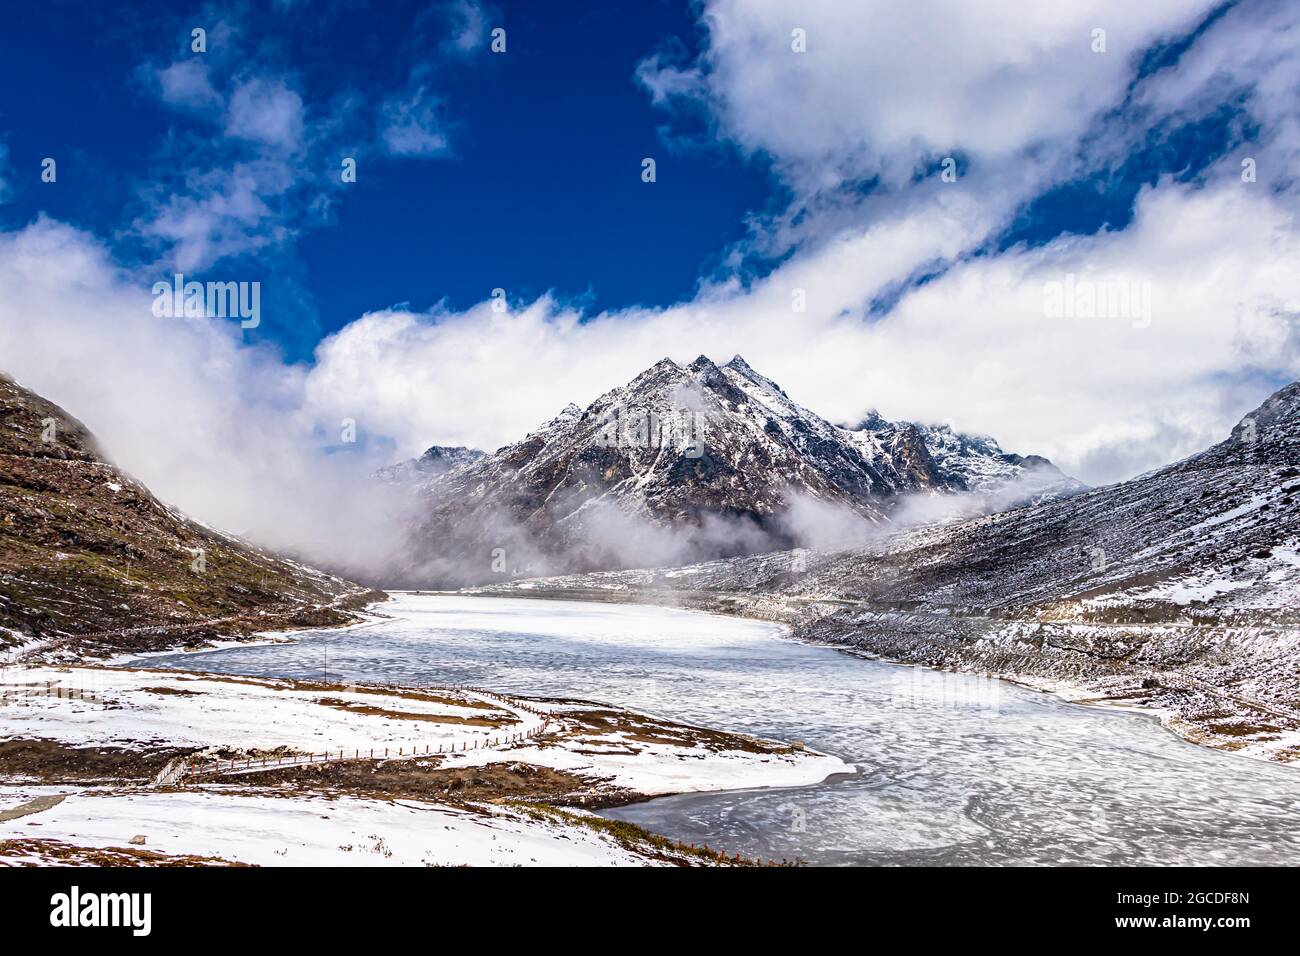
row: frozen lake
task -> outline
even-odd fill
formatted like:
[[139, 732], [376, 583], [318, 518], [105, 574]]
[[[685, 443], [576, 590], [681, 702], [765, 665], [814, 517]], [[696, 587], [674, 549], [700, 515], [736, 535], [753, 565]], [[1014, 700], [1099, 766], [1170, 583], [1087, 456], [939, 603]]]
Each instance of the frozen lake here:
[[838, 755], [858, 768], [858, 774], [804, 789], [667, 797], [608, 813], [664, 834], [765, 858], [799, 859], [816, 864], [1300, 864], [1300, 770], [1207, 750], [1182, 742], [1147, 716], [1072, 704], [1002, 682], [875, 662], [786, 639], [777, 625], [643, 606], [474, 597], [401, 595], [380, 609], [390, 619], [345, 630], [308, 634], [296, 643], [151, 657], [147, 664], [231, 673], [312, 678], [369, 679], [467, 682], [522, 694], [575, 696], [609, 702], [696, 724], [791, 740]]

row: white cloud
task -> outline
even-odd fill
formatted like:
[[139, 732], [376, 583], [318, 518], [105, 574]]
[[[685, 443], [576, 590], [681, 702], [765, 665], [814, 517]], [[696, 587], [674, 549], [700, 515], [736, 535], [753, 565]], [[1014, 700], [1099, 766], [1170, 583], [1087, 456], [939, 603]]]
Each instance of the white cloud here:
[[154, 72], [161, 99], [167, 104], [179, 108], [203, 110], [221, 106], [223, 99], [211, 82], [207, 65], [198, 59], [189, 59], [175, 62]]
[[[165, 67], [149, 62], [137, 72], [146, 91], [179, 112], [215, 125], [215, 130], [195, 130], [192, 125], [173, 128], [160, 143], [152, 178], [139, 189], [140, 202], [132, 226], [137, 234], [155, 242], [161, 263], [185, 271], [202, 270], [225, 258], [278, 250], [305, 229], [328, 220], [339, 194], [340, 177], [327, 175], [344, 156], [359, 160], [375, 153], [406, 157], [434, 157], [449, 152], [444, 103], [432, 90], [433, 67], [417, 59], [401, 92], [368, 95], [343, 86], [310, 110], [294, 74], [250, 71], [249, 62], [277, 54], [274, 38], [253, 39], [240, 22], [217, 18], [209, 32], [209, 54], [185, 54]], [[472, 52], [481, 42], [487, 18], [482, 6], [467, 0], [430, 7], [413, 28], [420, 41], [402, 55], [408, 59], [431, 46], [457, 56]], [[427, 17], [436, 22], [436, 35], [427, 32], [421, 21]], [[368, 112], [379, 114], [378, 123], [365, 118]]]
[[226, 131], [230, 135], [259, 142], [285, 150], [292, 151], [301, 145], [304, 123], [302, 98], [281, 80], [258, 77], [241, 83], [235, 88], [229, 102]]
[[[843, 180], [880, 174], [894, 184], [908, 180], [919, 158], [948, 155], [956, 149], [993, 161], [1008, 159], [1034, 146], [1069, 146], [1103, 108], [1118, 103], [1133, 73], [1133, 58], [1162, 35], [1189, 29], [1216, 0], [1096, 0], [1090, 3], [1050, 4], [1015, 2], [954, 3], [944, 0], [842, 2], [814, 0], [794, 6], [758, 0], [705, 0], [700, 18], [708, 30], [708, 48], [698, 62], [687, 65], [651, 58], [637, 73], [657, 101], [668, 104], [676, 97], [702, 98], [718, 119], [721, 131], [746, 150], [767, 152], [802, 190], [833, 188]], [[807, 53], [792, 52], [792, 30], [806, 31]], [[1094, 53], [1092, 30], [1106, 30], [1106, 53]]]
[[1154, 76], [1137, 90], [1136, 103], [1163, 113], [1196, 117], [1234, 99], [1259, 127], [1258, 141], [1243, 149], [1243, 155], [1254, 155], [1259, 181], [1294, 190], [1297, 166], [1300, 162], [1300, 56], [1300, 5], [1284, 3], [1246, 2], [1234, 6], [1212, 24], [1176, 64]]
[[140, 209], [132, 225], [136, 233], [157, 242], [165, 265], [187, 272], [202, 270], [223, 259], [278, 247], [328, 212], [328, 196], [322, 206], [320, 193], [305, 198], [301, 187], [316, 174], [308, 153], [334, 133], [334, 121], [309, 122], [301, 95], [283, 77], [264, 75], [232, 77], [229, 57], [210, 60], [182, 59], [164, 68], [143, 71], [157, 82], [152, 88], [164, 103], [216, 125], [210, 132], [176, 128], [161, 142], [152, 181], [140, 186]]
[[227, 168], [191, 171], [184, 179], [182, 188], [169, 194], [160, 190], [154, 192], [148, 216], [136, 223], [141, 232], [168, 242], [170, 263], [181, 272], [195, 272], [229, 256], [235, 256], [282, 243], [292, 232], [279, 213], [277, 200], [291, 190], [297, 181], [297, 172], [284, 160], [271, 159], [238, 162]]
[[488, 32], [487, 13], [483, 6], [473, 0], [454, 0], [449, 9], [449, 17], [452, 29], [448, 45], [453, 50], [462, 54], [467, 54], [478, 50], [485, 44]]
[[440, 99], [429, 94], [424, 86], [416, 86], [414, 90], [402, 96], [391, 98], [384, 103], [381, 113], [381, 139], [387, 151], [392, 155], [409, 157], [413, 156], [426, 157], [439, 155], [448, 151], [448, 140], [441, 117], [443, 105]]

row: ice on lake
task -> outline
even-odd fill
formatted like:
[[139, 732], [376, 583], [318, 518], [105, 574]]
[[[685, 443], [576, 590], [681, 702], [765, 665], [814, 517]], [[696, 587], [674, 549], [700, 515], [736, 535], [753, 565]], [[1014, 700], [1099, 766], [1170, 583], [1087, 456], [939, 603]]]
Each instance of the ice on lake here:
[[808, 788], [667, 797], [609, 812], [667, 835], [755, 856], [817, 863], [1066, 864], [1294, 864], [1300, 861], [1300, 770], [1209, 750], [1182, 741], [1145, 715], [1079, 705], [992, 679], [887, 664], [788, 639], [780, 626], [667, 608], [525, 599], [403, 594], [379, 608], [385, 619], [348, 629], [308, 633], [289, 643], [150, 657], [144, 664], [246, 674], [330, 679], [464, 682], [527, 695], [580, 697], [622, 705], [686, 722], [805, 743], [854, 764], [858, 773]]

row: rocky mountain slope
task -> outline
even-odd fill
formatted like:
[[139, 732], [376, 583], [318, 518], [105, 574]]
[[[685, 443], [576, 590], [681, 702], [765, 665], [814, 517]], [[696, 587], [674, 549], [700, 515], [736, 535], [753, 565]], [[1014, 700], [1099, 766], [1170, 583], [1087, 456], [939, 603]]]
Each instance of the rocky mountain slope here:
[[528, 591], [677, 603], [788, 621], [798, 634], [909, 662], [982, 670], [1035, 682], [1064, 682], [1108, 698], [1140, 700], [1176, 714], [1190, 736], [1236, 749], [1261, 748], [1283, 760], [1300, 755], [1300, 392], [1300, 382], [1278, 391], [1237, 425], [1226, 440], [1188, 459], [1120, 484], [1016, 510], [897, 534], [865, 548], [833, 554], [797, 550], [679, 568], [572, 576], [522, 584]]
[[[482, 580], [494, 574], [665, 564], [765, 551], [863, 533], [901, 521], [907, 501], [941, 498], [953, 512], [975, 512], [1075, 494], [1085, 488], [1043, 459], [1004, 453], [993, 439], [955, 433], [949, 428], [889, 422], [872, 412], [855, 430], [834, 425], [792, 401], [781, 388], [737, 356], [722, 367], [702, 356], [684, 367], [666, 358], [582, 410], [573, 405], [524, 439], [483, 457], [464, 456], [418, 483], [429, 507], [414, 535], [417, 557], [399, 576], [408, 581], [428, 583], [459, 573], [462, 581]], [[420, 465], [409, 461], [381, 477], [417, 474]]]
[[341, 622], [348, 617], [343, 609], [379, 596], [349, 583], [272, 555], [192, 521], [158, 501], [144, 486], [112, 465], [85, 426], [62, 409], [0, 375], [0, 643], [26, 639], [65, 640], [77, 635], [97, 635], [90, 643], [99, 649], [118, 647], [140, 649], [212, 633]]
[[401, 462], [378, 470], [374, 476], [380, 481], [404, 484], [415, 484], [443, 474], [459, 466], [476, 461], [484, 457], [486, 453], [477, 449], [471, 449], [464, 446], [439, 446], [435, 445], [426, 450], [420, 457]]

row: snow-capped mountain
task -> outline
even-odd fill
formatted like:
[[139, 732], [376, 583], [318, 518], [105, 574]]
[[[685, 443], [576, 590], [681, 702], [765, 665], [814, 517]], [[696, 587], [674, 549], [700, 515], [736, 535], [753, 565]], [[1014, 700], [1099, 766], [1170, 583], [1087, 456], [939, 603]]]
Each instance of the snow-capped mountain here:
[[[904, 530], [859, 549], [822, 553], [801, 552], [746, 558], [657, 572], [630, 572], [641, 586], [656, 582], [687, 587], [797, 595], [802, 598], [845, 600], [880, 609], [909, 609], [930, 613], [1141, 624], [1250, 621], [1296, 623], [1300, 616], [1300, 382], [1279, 391], [1239, 423], [1226, 440], [1186, 459], [1127, 481], [1028, 507], [945, 525]], [[599, 574], [583, 585], [594, 586]]]
[[[490, 573], [516, 573], [671, 563], [790, 547], [817, 536], [894, 525], [905, 502], [918, 496], [944, 499], [955, 512], [1001, 508], [1078, 493], [1085, 488], [1042, 458], [1005, 454], [991, 438], [958, 434], [948, 428], [889, 422], [872, 413], [857, 429], [834, 425], [793, 401], [776, 383], [755, 371], [739, 355], [721, 367], [702, 355], [687, 366], [664, 359], [581, 410], [573, 404], [524, 439], [480, 458], [462, 457], [451, 466], [420, 476], [419, 491], [429, 505], [416, 535], [418, 557], [402, 576], [414, 580], [438, 578], [458, 563], [468, 563], [462, 580], [481, 579], [494, 551], [501, 550]], [[403, 476], [419, 472], [418, 462], [394, 466]]]
[[1205, 619], [1297, 620], [1300, 590], [1300, 382], [1280, 390], [1238, 424], [1226, 440], [1187, 459], [1128, 481], [1057, 501], [942, 528], [917, 530], [896, 540], [886, 553], [907, 557], [905, 562], [871, 562], [850, 556], [828, 564], [806, 583], [821, 590], [877, 600], [899, 600], [923, 605], [1096, 620], [1127, 619], [1145, 623]]
[[800, 550], [730, 558], [691, 566], [584, 574], [496, 585], [492, 588], [678, 605], [785, 620], [801, 638], [847, 645], [891, 659], [1010, 676], [1097, 697], [1152, 704], [1192, 739], [1284, 760], [1300, 759], [1300, 466], [1300, 382], [1281, 389], [1235, 426], [1226, 440], [1196, 455], [1128, 481], [1028, 507], [954, 523], [901, 531], [860, 548], [832, 553]]

